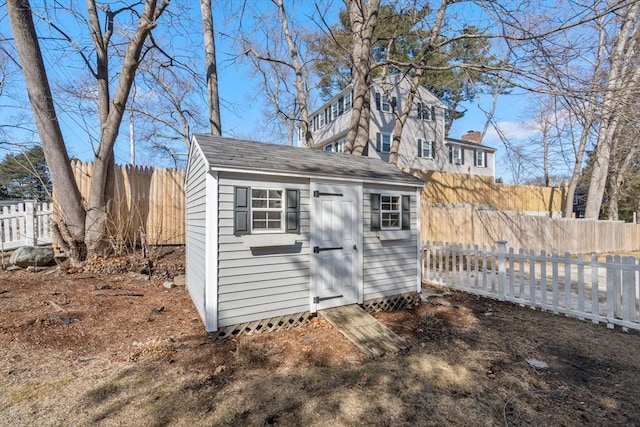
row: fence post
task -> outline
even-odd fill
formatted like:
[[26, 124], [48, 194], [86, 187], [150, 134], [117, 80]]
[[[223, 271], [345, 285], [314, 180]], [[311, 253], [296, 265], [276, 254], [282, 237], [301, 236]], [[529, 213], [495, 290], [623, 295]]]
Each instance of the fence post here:
[[501, 240], [496, 242], [498, 246], [498, 272], [499, 300], [503, 301], [505, 300], [506, 286], [506, 249], [507, 241]]
[[34, 223], [35, 223], [35, 201], [25, 201], [25, 235], [26, 245], [31, 246], [36, 246], [36, 239]]

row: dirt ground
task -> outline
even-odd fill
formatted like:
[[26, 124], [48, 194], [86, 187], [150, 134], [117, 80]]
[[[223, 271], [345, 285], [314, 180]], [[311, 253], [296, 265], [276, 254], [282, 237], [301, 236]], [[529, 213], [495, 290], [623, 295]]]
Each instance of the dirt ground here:
[[154, 255], [154, 274], [150, 281], [140, 273], [145, 267], [134, 257], [93, 263], [83, 269], [52, 268], [35, 272], [25, 270], [0, 272], [0, 425], [130, 425], [331, 426], [374, 425], [378, 426], [465, 425], [640, 425], [640, 335], [577, 320], [455, 292], [441, 294], [442, 290], [425, 288], [424, 293], [431, 296], [421, 306], [375, 315], [413, 345], [408, 352], [369, 361], [325, 322], [317, 318], [305, 326], [292, 330], [214, 341], [207, 334], [183, 286], [166, 289], [162, 283], [183, 272], [183, 250], [173, 248]]

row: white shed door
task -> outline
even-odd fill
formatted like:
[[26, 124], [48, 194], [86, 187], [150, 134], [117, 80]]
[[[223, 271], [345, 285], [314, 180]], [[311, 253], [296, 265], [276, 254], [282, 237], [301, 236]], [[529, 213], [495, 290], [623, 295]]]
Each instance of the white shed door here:
[[316, 310], [357, 303], [360, 295], [361, 279], [361, 263], [360, 259], [362, 228], [362, 211], [359, 188], [353, 185], [331, 184], [317, 184], [312, 186], [311, 224], [312, 266], [312, 278], [316, 295], [312, 295]]

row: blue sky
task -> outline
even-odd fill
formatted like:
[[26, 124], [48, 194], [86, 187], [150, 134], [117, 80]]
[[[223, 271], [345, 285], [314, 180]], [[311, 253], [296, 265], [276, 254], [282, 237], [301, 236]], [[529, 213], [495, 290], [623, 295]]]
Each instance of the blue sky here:
[[[265, 140], [271, 139], [260, 124], [263, 117], [264, 100], [258, 92], [258, 82], [251, 77], [248, 69], [233, 60], [238, 50], [227, 36], [233, 34], [237, 24], [230, 16], [224, 6], [216, 6], [215, 17], [219, 86], [222, 108], [221, 114], [224, 134], [229, 136]], [[501, 128], [509, 137], [525, 140], [536, 133], [522, 124], [526, 105], [526, 95], [503, 95], [499, 101], [495, 117]], [[92, 145], [88, 143], [81, 116], [59, 114], [60, 121], [70, 154], [83, 160], [92, 160]], [[475, 102], [465, 106], [467, 110], [464, 117], [454, 123], [450, 136], [458, 137], [470, 130], [482, 130], [485, 120], [485, 115]], [[0, 99], [0, 117], [6, 117], [27, 106], [25, 91], [19, 80], [13, 80], [11, 91], [15, 96], [12, 100]], [[71, 80], [76, 72], [74, 67], [66, 63], [64, 57], [55, 52], [45, 52], [47, 67], [56, 72], [51, 74], [54, 80], [56, 76]], [[496, 176], [510, 181], [509, 173], [500, 165], [504, 147], [495, 130], [490, 128], [483, 143], [499, 149]], [[122, 125], [120, 138], [115, 149], [117, 163], [129, 163], [128, 119]], [[138, 164], [162, 165], [163, 160], [139, 147], [136, 154]], [[307, 6], [300, 9], [296, 17], [298, 25], [310, 27], [315, 26], [310, 17], [314, 12]], [[326, 1], [322, 10], [326, 10], [329, 22], [335, 21], [338, 8], [342, 6], [342, 1]], [[10, 37], [10, 26], [4, 10], [0, 9], [0, 36]], [[32, 141], [37, 135], [22, 131], [13, 131], [14, 139], [20, 141]], [[200, 27], [192, 35], [186, 36], [182, 43], [196, 45], [201, 42]], [[193, 6], [190, 11], [194, 25], [199, 24], [199, 9]], [[271, 8], [271, 2], [258, 2], [253, 4], [253, 8]], [[491, 99], [481, 97], [478, 101], [486, 109], [490, 108]], [[208, 130], [195, 128], [195, 132]], [[91, 133], [97, 135], [94, 129]]]

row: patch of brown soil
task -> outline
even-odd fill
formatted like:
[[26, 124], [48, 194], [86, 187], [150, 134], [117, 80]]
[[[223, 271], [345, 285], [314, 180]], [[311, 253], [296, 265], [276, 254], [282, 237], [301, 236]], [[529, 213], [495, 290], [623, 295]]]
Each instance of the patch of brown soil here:
[[[182, 249], [168, 248], [153, 257], [154, 274], [148, 281], [142, 271], [146, 263], [132, 257], [95, 261], [82, 269], [0, 272], [0, 384], [0, 425], [26, 425], [288, 425], [566, 425], [634, 425], [640, 417], [640, 374], [637, 368], [640, 336], [538, 311], [455, 292], [442, 294], [428, 288], [424, 304], [374, 316], [413, 344], [408, 352], [369, 361], [325, 321], [317, 318], [299, 329], [214, 341], [207, 335], [184, 287], [164, 288], [163, 283], [184, 271]], [[547, 364], [539, 368], [532, 360]]]

